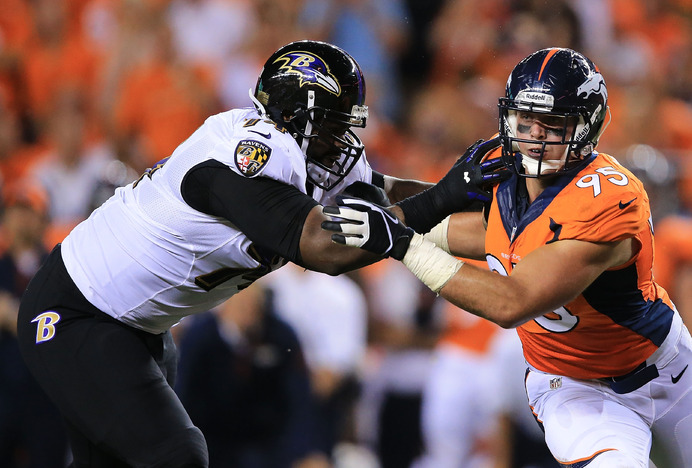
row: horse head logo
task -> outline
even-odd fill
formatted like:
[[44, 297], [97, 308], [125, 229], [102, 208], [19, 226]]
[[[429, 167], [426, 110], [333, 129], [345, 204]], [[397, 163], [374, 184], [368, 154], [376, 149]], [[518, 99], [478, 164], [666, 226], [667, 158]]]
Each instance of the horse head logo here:
[[599, 73], [594, 73], [584, 82], [577, 88], [577, 96], [583, 96], [587, 100], [591, 94], [598, 94], [602, 96], [605, 103], [607, 100], [607, 92], [603, 76]]

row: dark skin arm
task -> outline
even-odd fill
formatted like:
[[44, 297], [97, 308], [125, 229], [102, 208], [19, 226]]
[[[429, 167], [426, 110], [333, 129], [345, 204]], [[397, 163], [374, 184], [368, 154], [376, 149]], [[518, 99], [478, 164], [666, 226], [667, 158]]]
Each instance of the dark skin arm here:
[[322, 213], [322, 205], [316, 205], [309, 213], [304, 223], [300, 241], [300, 249], [303, 266], [309, 269], [331, 275], [337, 275], [380, 261], [382, 257], [361, 249], [354, 249], [331, 241], [331, 232], [321, 229], [321, 223], [330, 219]]
[[[321, 223], [330, 219], [322, 213], [322, 205], [317, 205], [309, 213], [304, 224], [300, 240], [300, 250], [303, 262], [303, 266], [311, 270], [326, 273], [330, 275], [336, 275], [372, 264], [383, 258], [361, 249], [355, 249], [332, 242], [331, 237], [332, 233], [321, 228]], [[391, 202], [395, 202], [424, 190], [433, 184], [385, 176], [385, 190]]]
[[421, 192], [426, 189], [431, 187], [435, 184], [409, 179], [401, 179], [389, 176], [384, 176], [385, 184], [384, 188], [392, 204]]

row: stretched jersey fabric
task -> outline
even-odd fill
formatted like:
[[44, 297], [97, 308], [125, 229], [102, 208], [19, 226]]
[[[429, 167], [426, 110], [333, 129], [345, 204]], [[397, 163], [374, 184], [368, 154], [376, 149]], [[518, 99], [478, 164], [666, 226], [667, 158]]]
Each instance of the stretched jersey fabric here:
[[519, 179], [517, 175], [494, 188], [494, 201], [489, 210], [486, 243], [487, 260], [491, 269], [501, 274], [511, 274], [514, 265], [531, 252], [549, 243], [570, 239], [591, 242], [609, 242], [633, 238], [638, 248], [637, 254], [626, 265], [605, 271], [577, 298], [555, 311], [525, 323], [517, 328], [527, 362], [540, 371], [582, 379], [589, 379], [620, 376], [633, 370], [644, 361], [662, 344], [670, 329], [675, 310], [665, 290], [655, 283], [652, 272], [653, 256], [653, 231], [648, 197], [640, 181], [610, 155], [593, 153], [578, 173], [561, 176], [530, 205], [518, 189]]
[[[283, 265], [285, 260], [267, 249], [260, 249], [240, 229], [227, 219], [198, 211], [185, 202], [181, 189], [184, 178], [193, 168], [206, 161], [218, 161], [245, 178], [265, 177], [294, 187], [308, 197], [305, 157], [292, 137], [261, 116], [252, 108], [237, 109], [212, 116], [168, 157], [154, 166], [137, 181], [116, 190], [115, 194], [69, 234], [62, 244], [62, 254], [67, 270], [79, 289], [94, 306], [123, 323], [151, 333], [162, 333], [186, 316], [213, 308], [260, 277]], [[341, 183], [327, 193], [316, 186], [310, 196], [320, 204], [335, 204], [333, 198], [345, 187], [357, 180], [371, 182], [372, 170], [363, 154], [354, 168]], [[241, 200], [224, 200], [232, 211], [234, 206], [254, 203], [245, 197]]]

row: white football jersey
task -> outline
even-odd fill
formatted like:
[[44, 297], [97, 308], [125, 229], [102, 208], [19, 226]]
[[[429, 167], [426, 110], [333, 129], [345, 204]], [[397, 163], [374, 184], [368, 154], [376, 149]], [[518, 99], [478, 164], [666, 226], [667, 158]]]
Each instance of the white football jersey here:
[[[180, 184], [191, 168], [209, 159], [219, 161], [245, 177], [267, 177], [294, 186], [305, 194], [307, 177], [305, 157], [292, 136], [278, 130], [271, 121], [262, 119], [254, 108], [230, 110], [211, 117], [167, 158], [134, 183], [117, 189], [114, 195], [73, 230], [62, 243], [62, 254], [67, 270], [81, 292], [97, 308], [128, 325], [155, 334], [162, 333], [186, 316], [213, 308], [259, 277], [286, 263], [280, 258], [269, 267], [261, 263], [248, 250], [252, 242], [228, 220], [195, 210], [183, 201]], [[312, 197], [322, 204], [333, 204], [333, 198], [354, 181], [372, 182], [372, 170], [363, 154], [348, 176], [328, 193], [316, 187]], [[194, 282], [200, 276], [217, 285], [207, 291]]]

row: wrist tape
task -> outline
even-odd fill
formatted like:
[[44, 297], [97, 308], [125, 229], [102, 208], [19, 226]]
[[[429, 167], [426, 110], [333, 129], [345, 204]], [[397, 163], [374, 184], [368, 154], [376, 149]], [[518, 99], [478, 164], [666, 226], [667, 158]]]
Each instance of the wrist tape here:
[[447, 282], [453, 277], [463, 264], [464, 262], [452, 256], [419, 234], [415, 234], [412, 238], [408, 249], [402, 261], [407, 268], [420, 280], [434, 292], [438, 294]]
[[447, 253], [451, 253], [449, 247], [447, 234], [450, 221], [450, 215], [444, 219], [441, 223], [437, 225], [433, 228], [427, 233], [423, 235], [425, 239], [432, 242]]

